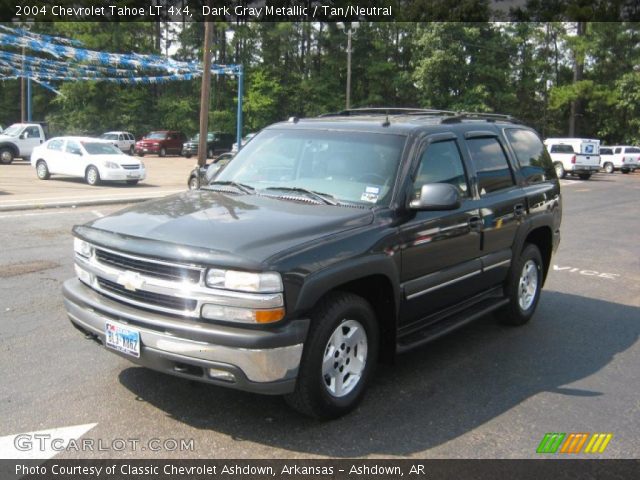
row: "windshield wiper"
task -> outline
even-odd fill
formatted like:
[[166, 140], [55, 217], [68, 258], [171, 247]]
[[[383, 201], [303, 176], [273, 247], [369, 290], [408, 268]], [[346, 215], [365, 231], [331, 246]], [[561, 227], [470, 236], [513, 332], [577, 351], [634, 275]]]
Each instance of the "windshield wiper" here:
[[317, 200], [322, 202], [322, 203], [334, 206], [339, 205], [332, 195], [325, 193], [313, 191], [304, 188], [296, 187], [269, 187], [264, 190], [278, 190], [292, 192], [302, 193]]
[[255, 188], [245, 184], [232, 181], [214, 181], [208, 184], [208, 186], [220, 185], [223, 186], [230, 186], [234, 187], [244, 193], [249, 194], [254, 194]]

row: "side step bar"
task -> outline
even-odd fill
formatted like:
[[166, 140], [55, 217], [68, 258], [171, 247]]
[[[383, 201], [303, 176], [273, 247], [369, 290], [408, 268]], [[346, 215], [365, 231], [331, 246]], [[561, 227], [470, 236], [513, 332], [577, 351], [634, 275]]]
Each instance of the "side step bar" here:
[[509, 298], [501, 298], [499, 299], [487, 299], [476, 304], [471, 308], [453, 315], [436, 323], [425, 326], [424, 329], [419, 330], [400, 338], [396, 345], [396, 353], [403, 353], [417, 347], [432, 341], [492, 312], [493, 311], [509, 303]]

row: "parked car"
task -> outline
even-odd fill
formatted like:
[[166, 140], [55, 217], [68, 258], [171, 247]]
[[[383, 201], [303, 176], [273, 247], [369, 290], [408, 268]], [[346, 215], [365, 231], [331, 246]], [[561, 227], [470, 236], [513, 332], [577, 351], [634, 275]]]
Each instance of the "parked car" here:
[[171, 154], [180, 155], [181, 153], [183, 144], [185, 140], [185, 136], [182, 132], [174, 131], [154, 131], [146, 135], [135, 144], [135, 153], [140, 156], [150, 153], [156, 154], [162, 157]]
[[[230, 134], [218, 132], [209, 132], [207, 136], [207, 158], [212, 158], [217, 155], [230, 151], [233, 143], [234, 136]], [[199, 144], [199, 134], [195, 134], [188, 142], [184, 143], [182, 151], [182, 155], [187, 158], [198, 154]]]
[[143, 162], [123, 153], [109, 141], [86, 137], [56, 137], [35, 148], [31, 156], [31, 164], [36, 170], [38, 178], [42, 180], [48, 180], [51, 175], [58, 174], [83, 177], [89, 185], [97, 185], [102, 181], [125, 181], [130, 185], [134, 185], [147, 176]]
[[201, 186], [206, 185], [227, 165], [234, 155], [233, 153], [228, 152], [217, 157], [211, 162], [204, 166], [194, 168], [190, 173], [188, 183], [189, 189], [199, 189]]
[[136, 143], [134, 135], [128, 132], [120, 131], [115, 131], [111, 132], [107, 132], [101, 135], [100, 138], [106, 140], [110, 141], [123, 152], [133, 155], [135, 150], [135, 143]]
[[559, 239], [562, 207], [560, 187], [550, 158], [537, 132], [505, 116], [414, 110], [412, 115], [370, 109], [312, 119], [296, 119], [267, 127], [242, 149], [214, 180], [202, 188], [135, 205], [115, 214], [73, 228], [76, 278], [64, 282], [63, 294], [70, 321], [78, 330], [135, 363], [182, 378], [266, 394], [284, 394], [290, 406], [317, 418], [333, 418], [351, 411], [363, 397], [379, 360], [391, 361], [395, 355], [427, 343], [492, 311], [509, 325], [523, 325], [533, 317]]
[[[242, 138], [242, 146], [244, 146], [257, 134], [255, 133], [250, 133], [248, 134]], [[231, 152], [236, 153], [238, 150], [238, 146], [237, 142], [234, 142], [231, 149]]]
[[550, 154], [558, 178], [563, 178], [567, 175], [577, 175], [581, 179], [588, 180], [592, 174], [598, 172], [600, 168], [600, 156], [599, 151], [600, 141], [596, 139], [568, 138], [547, 138], [544, 143]]
[[640, 148], [633, 146], [609, 146], [601, 148], [602, 163], [602, 167], [605, 172], [610, 174], [617, 170], [621, 171], [623, 173], [628, 173], [633, 172], [640, 167]]
[[15, 158], [29, 159], [33, 149], [45, 142], [46, 136], [45, 125], [37, 123], [17, 123], [8, 127], [0, 135], [0, 163], [5, 164], [11, 164]]

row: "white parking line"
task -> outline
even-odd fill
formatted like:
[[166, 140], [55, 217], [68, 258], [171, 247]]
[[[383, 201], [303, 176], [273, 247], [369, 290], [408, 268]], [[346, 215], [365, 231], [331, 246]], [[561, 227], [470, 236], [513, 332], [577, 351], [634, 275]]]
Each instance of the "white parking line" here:
[[96, 210], [92, 210], [91, 213], [92, 213], [99, 218], [103, 218], [104, 216], [105, 215], [100, 212]]
[[71, 441], [77, 440], [90, 430], [95, 427], [97, 423], [79, 425], [68, 427], [56, 428], [47, 430], [22, 433], [0, 437], [0, 459], [49, 459], [53, 457], [68, 446]]
[[70, 210], [66, 211], [60, 211], [52, 212], [52, 211], [32, 213], [27, 213], [7, 215], [0, 215], [0, 219], [5, 218], [17, 218], [33, 216], [46, 215], [51, 215], [68, 214], [72, 213], [77, 214], [79, 210]]

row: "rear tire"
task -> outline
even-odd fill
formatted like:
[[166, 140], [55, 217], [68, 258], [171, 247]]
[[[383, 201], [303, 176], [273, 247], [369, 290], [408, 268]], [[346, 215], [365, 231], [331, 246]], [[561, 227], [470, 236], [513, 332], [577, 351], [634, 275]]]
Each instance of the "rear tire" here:
[[41, 180], [48, 180], [50, 177], [50, 173], [48, 169], [48, 167], [45, 161], [43, 160], [39, 160], [36, 164], [36, 169], [37, 177]]
[[554, 168], [558, 179], [562, 179], [566, 176], [566, 172], [561, 162], [557, 162], [554, 164]]
[[185, 158], [189, 159], [193, 156], [189, 153], [188, 153], [184, 155]]
[[355, 294], [343, 292], [335, 292], [330, 294], [315, 307], [311, 314], [311, 326], [304, 348], [296, 385], [294, 392], [285, 396], [285, 400], [291, 407], [304, 414], [319, 419], [331, 419], [339, 417], [353, 410], [362, 399], [376, 366], [379, 347], [379, 335], [375, 312], [367, 301]]
[[608, 162], [604, 164], [604, 169], [605, 173], [609, 174], [613, 174], [614, 172], [614, 167], [612, 163]]
[[589, 174], [579, 174], [579, 178], [582, 180], [589, 180], [591, 178], [592, 174], [588, 173]]
[[523, 325], [529, 321], [533, 315], [540, 297], [544, 272], [542, 259], [539, 248], [533, 244], [525, 244], [520, 256], [512, 266], [507, 278], [505, 290], [510, 303], [495, 313], [502, 324], [517, 326]]
[[94, 166], [92, 165], [87, 168], [85, 175], [85, 179], [87, 184], [93, 186], [97, 186], [100, 182], [100, 177], [98, 169]]
[[628, 169], [621, 169], [621, 172], [624, 174], [629, 174], [630, 172], [630, 170]]
[[132, 156], [134, 155], [135, 151], [135, 150], [134, 146], [131, 146], [129, 150], [129, 155]]
[[189, 181], [188, 186], [190, 190], [195, 190], [200, 188], [198, 177], [194, 176], [189, 179]]
[[4, 148], [0, 149], [0, 163], [7, 165], [12, 163], [15, 157], [13, 151], [9, 148]]
[[144, 153], [143, 152], [139, 152], [136, 154], [140, 157], [144, 157]]

